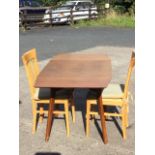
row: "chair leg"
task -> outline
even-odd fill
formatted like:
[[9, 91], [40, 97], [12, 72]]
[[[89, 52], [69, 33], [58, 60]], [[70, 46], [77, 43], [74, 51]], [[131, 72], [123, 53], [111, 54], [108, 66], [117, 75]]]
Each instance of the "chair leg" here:
[[64, 106], [66, 107], [64, 107], [65, 111], [65, 117], [66, 125], [67, 135], [68, 137], [70, 133], [69, 122], [69, 113], [68, 106], [68, 102], [69, 101], [65, 102]]
[[123, 139], [126, 139], [126, 117], [125, 106], [123, 106], [122, 109], [122, 129]]
[[42, 123], [43, 122], [44, 114], [44, 110], [43, 105], [39, 105], [42, 107], [40, 107], [40, 111], [39, 122]]
[[36, 131], [36, 123], [37, 119], [36, 106], [37, 103], [33, 101], [32, 102], [32, 112], [33, 116], [32, 127], [32, 133], [33, 135]]
[[90, 133], [90, 105], [89, 101], [87, 101], [86, 106], [86, 136], [88, 137]]
[[129, 125], [128, 120], [129, 106], [127, 102], [125, 105], [125, 111], [126, 115], [125, 113], [126, 119], [126, 127], [130, 126]]
[[71, 99], [71, 106], [72, 118], [73, 123], [75, 123], [75, 105], [73, 99]]

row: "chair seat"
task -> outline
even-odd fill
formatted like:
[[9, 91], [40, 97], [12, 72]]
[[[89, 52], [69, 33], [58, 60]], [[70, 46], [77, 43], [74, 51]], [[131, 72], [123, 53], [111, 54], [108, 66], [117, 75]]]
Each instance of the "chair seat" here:
[[[104, 89], [102, 93], [102, 97], [105, 99], [109, 99], [109, 98], [113, 99], [112, 98], [116, 99], [120, 99], [123, 98], [124, 92], [123, 94], [124, 89], [124, 85], [122, 84], [109, 84], [107, 88]], [[88, 94], [88, 99], [97, 99], [97, 93], [96, 91], [90, 90]]]
[[123, 98], [124, 92], [123, 94], [124, 90], [124, 85], [122, 84], [109, 84], [108, 87], [103, 90], [102, 94], [103, 98]]
[[[34, 93], [34, 98], [32, 99], [39, 100], [49, 100], [50, 98], [50, 89], [46, 88], [36, 88], [35, 95]], [[55, 95], [55, 99], [69, 99], [71, 97], [72, 93], [72, 89], [61, 89], [57, 90]]]

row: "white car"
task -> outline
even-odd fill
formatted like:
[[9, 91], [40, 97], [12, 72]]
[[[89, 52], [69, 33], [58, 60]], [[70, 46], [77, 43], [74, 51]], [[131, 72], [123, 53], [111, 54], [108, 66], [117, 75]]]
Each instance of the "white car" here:
[[[50, 10], [46, 10], [45, 14], [43, 18], [44, 23], [48, 24], [51, 23], [51, 19], [52, 19], [52, 23], [70, 23], [72, 19], [74, 21], [75, 21], [83, 19], [87, 19], [91, 17], [92, 18], [96, 18], [98, 13], [97, 11], [97, 7], [89, 0], [81, 0], [77, 1], [67, 1], [67, 2], [56, 9], [54, 10], [52, 10], [52, 14]], [[72, 13], [71, 11], [72, 9]]]

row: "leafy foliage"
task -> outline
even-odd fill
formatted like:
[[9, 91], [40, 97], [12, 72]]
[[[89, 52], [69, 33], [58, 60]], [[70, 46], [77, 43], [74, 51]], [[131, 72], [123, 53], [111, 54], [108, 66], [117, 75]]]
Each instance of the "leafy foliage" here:
[[124, 13], [128, 13], [130, 15], [134, 15], [135, 13], [135, 0], [116, 0], [113, 4], [114, 10], [115, 10], [119, 13], [123, 14]]
[[[135, 13], [135, 0], [91, 0], [97, 5], [98, 9], [102, 9], [101, 8], [103, 9], [105, 5], [105, 3], [110, 3], [111, 9], [115, 10], [117, 13], [121, 14], [128, 13], [130, 15], [134, 15]], [[65, 2], [65, 1], [69, 1], [67, 0], [36, 0], [34, 1], [38, 1], [42, 3], [44, 7], [45, 6], [57, 6]]]
[[117, 13], [121, 14], [128, 13], [130, 15], [134, 15], [135, 13], [135, 0], [96, 0], [92, 1], [99, 7], [97, 8], [104, 8], [105, 3], [110, 3], [111, 7], [111, 9], [115, 10]]

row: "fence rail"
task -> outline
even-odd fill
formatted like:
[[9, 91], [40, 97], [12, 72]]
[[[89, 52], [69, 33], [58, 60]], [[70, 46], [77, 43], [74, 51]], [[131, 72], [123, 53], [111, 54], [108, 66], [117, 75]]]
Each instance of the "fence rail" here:
[[[70, 11], [52, 11], [54, 10], [50, 7], [40, 7], [36, 8], [22, 7], [24, 8], [20, 8], [19, 17], [20, 15], [19, 22], [20, 26], [24, 27], [26, 29], [29, 24], [34, 23], [38, 24], [36, 23], [48, 24], [52, 26], [55, 22], [56, 24], [56, 18], [57, 20], [66, 19], [66, 22], [71, 22], [69, 23], [74, 24], [74, 21], [82, 19], [87, 19], [89, 20], [99, 18], [101, 11], [103, 16], [105, 14], [105, 10], [103, 9], [98, 10], [93, 8], [91, 8], [76, 10], [76, 11], [71, 9]], [[59, 15], [63, 14], [62, 16], [56, 17], [55, 18], [55, 14], [59, 14]], [[47, 9], [48, 11], [48, 12], [46, 11]], [[46, 17], [46, 18], [43, 17], [47, 16]]]

